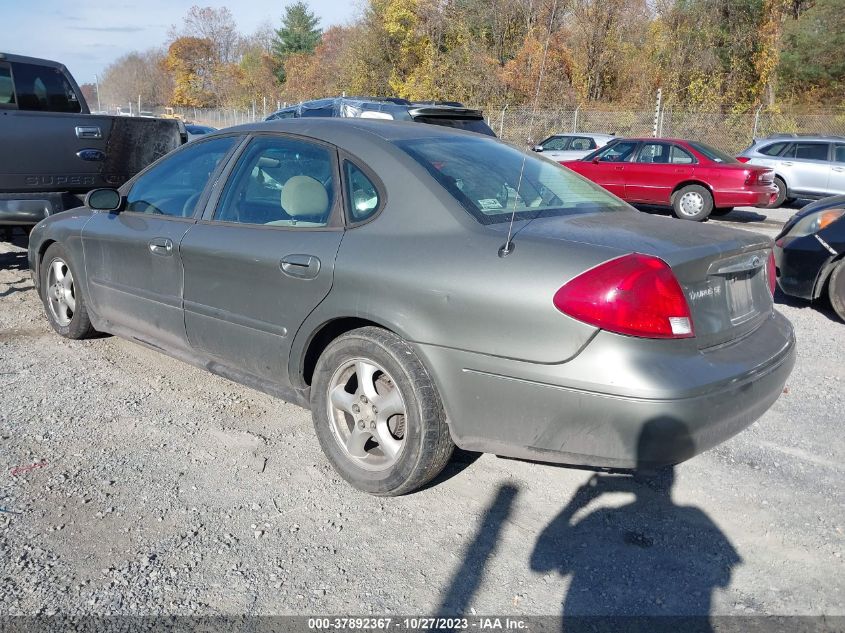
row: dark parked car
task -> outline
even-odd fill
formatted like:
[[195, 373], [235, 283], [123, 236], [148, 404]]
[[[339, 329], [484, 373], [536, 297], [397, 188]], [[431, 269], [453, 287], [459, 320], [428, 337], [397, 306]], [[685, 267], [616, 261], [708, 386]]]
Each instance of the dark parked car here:
[[580, 160], [563, 162], [566, 166], [594, 181], [628, 202], [639, 204], [671, 207], [678, 218], [690, 220], [703, 221], [713, 214], [719, 215], [730, 212], [734, 206], [768, 206], [775, 198], [777, 191], [773, 184], [774, 174], [770, 168], [742, 164], [733, 157], [700, 142], [675, 139], [642, 138], [638, 139], [616, 139]]
[[484, 120], [482, 111], [468, 108], [457, 102], [413, 102], [395, 97], [332, 97], [322, 99], [307, 101], [280, 109], [267, 117], [265, 121], [293, 118], [335, 118], [368, 118], [389, 120], [412, 121], [450, 127], [495, 136], [493, 131]]
[[776, 239], [775, 250], [778, 284], [785, 294], [809, 300], [818, 299], [826, 293], [834, 309], [840, 318], [845, 320], [845, 218], [845, 196], [834, 196], [809, 204], [793, 216], [785, 225]]
[[302, 119], [230, 128], [189, 144], [157, 162], [118, 190], [92, 191], [86, 207], [50, 217], [35, 227], [29, 245], [30, 264], [51, 325], [60, 335], [78, 339], [100, 331], [120, 335], [311, 409], [318, 439], [336, 470], [356, 487], [378, 495], [402, 494], [425, 484], [445, 466], [453, 448], [589, 466], [656, 467], [684, 460], [744, 429], [776, 400], [795, 361], [791, 324], [773, 309], [773, 263], [770, 239], [718, 226], [693, 225], [682, 232], [665, 219], [642, 214], [559, 164], [485, 136], [440, 127], [382, 121]]
[[217, 131], [217, 128], [196, 124], [184, 124], [188, 135], [188, 141], [192, 141], [211, 133]]
[[143, 168], [187, 140], [180, 122], [149, 118], [91, 114], [79, 87], [63, 65], [53, 61], [0, 53], [0, 195], [0, 226], [32, 226], [47, 215], [80, 205], [86, 192], [98, 187], [118, 187]]

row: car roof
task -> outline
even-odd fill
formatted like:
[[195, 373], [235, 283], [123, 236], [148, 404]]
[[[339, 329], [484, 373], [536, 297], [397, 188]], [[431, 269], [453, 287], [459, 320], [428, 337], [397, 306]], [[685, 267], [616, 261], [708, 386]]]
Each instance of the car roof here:
[[378, 138], [390, 142], [402, 140], [433, 138], [453, 138], [461, 136], [475, 138], [495, 138], [449, 127], [434, 125], [423, 125], [410, 121], [399, 121], [345, 117], [307, 118], [281, 119], [246, 124], [220, 130], [214, 134], [237, 132], [249, 133], [274, 131], [313, 137], [340, 146], [352, 137], [365, 138]]
[[780, 134], [775, 134], [760, 138], [753, 139], [755, 144], [760, 144], [773, 142], [796, 141], [820, 141], [824, 142], [837, 141], [845, 141], [845, 136], [837, 135], [811, 134], [785, 133]]

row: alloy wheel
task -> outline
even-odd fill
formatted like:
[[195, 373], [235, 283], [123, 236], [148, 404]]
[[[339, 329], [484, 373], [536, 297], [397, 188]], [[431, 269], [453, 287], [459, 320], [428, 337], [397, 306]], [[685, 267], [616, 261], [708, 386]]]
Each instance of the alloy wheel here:
[[348, 457], [363, 469], [375, 471], [384, 470], [396, 464], [405, 445], [406, 433], [406, 404], [395, 382], [384, 368], [370, 360], [357, 358], [348, 361], [335, 371], [329, 383], [328, 395], [329, 420], [333, 436]]
[[76, 309], [76, 297], [73, 274], [67, 264], [62, 259], [56, 258], [50, 264], [47, 277], [47, 284], [45, 289], [51, 314], [56, 322], [61, 326], [68, 326], [72, 320]]

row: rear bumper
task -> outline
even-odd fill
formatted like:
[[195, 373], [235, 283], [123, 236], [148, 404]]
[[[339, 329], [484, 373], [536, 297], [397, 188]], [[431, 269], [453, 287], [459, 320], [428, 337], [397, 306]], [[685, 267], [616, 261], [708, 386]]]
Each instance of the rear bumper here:
[[461, 448], [521, 458], [594, 467], [628, 468], [661, 466], [681, 462], [730, 438], [761, 416], [778, 398], [795, 362], [795, 341], [791, 324], [777, 312], [754, 332], [730, 345], [704, 352], [676, 341], [648, 341], [599, 332], [577, 357], [559, 365], [539, 365], [422, 345], [416, 347], [437, 380], [455, 442]]
[[33, 226], [43, 219], [60, 211], [82, 205], [80, 200], [72, 194], [65, 192], [46, 192], [42, 193], [0, 193], [0, 226]]
[[742, 206], [765, 207], [773, 203], [777, 197], [777, 189], [773, 186], [769, 187], [760, 187], [752, 189], [714, 191], [714, 204], [716, 208]]

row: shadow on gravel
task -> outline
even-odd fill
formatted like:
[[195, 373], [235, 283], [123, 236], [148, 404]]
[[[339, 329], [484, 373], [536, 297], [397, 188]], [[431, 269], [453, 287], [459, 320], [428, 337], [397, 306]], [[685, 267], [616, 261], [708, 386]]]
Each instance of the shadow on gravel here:
[[837, 316], [827, 299], [826, 296], [814, 301], [810, 301], [787, 295], [783, 293], [778, 286], [774, 296], [774, 301], [776, 305], [781, 305], [799, 309], [813, 309], [817, 312], [835, 323], [842, 324], [842, 320]]
[[29, 271], [28, 257], [26, 252], [15, 251], [11, 252], [0, 253], [0, 269], [10, 270]]
[[503, 485], [499, 489], [493, 501], [488, 508], [473, 540], [466, 551], [463, 561], [444, 592], [442, 602], [436, 613], [438, 617], [452, 617], [456, 614], [463, 614], [468, 611], [471, 601], [483, 579], [486, 563], [495, 553], [503, 525], [511, 515], [518, 488], [512, 485]]
[[[565, 631], [649, 631], [678, 630], [704, 632], [713, 630], [709, 617], [714, 589], [729, 585], [733, 567], [742, 560], [728, 539], [708, 516], [697, 507], [676, 505], [670, 496], [674, 480], [674, 467], [655, 471], [639, 469], [632, 474], [596, 474], [577, 490], [566, 506], [538, 537], [529, 564], [535, 572], [555, 572], [572, 578], [562, 608]], [[642, 465], [650, 462], [649, 456], [670, 442], [684, 455], [691, 455], [695, 446], [684, 425], [670, 418], [658, 418], [645, 426], [638, 443], [638, 460]], [[603, 496], [615, 493], [634, 494], [634, 501], [613, 507], [601, 507], [585, 513], [588, 507]]]

